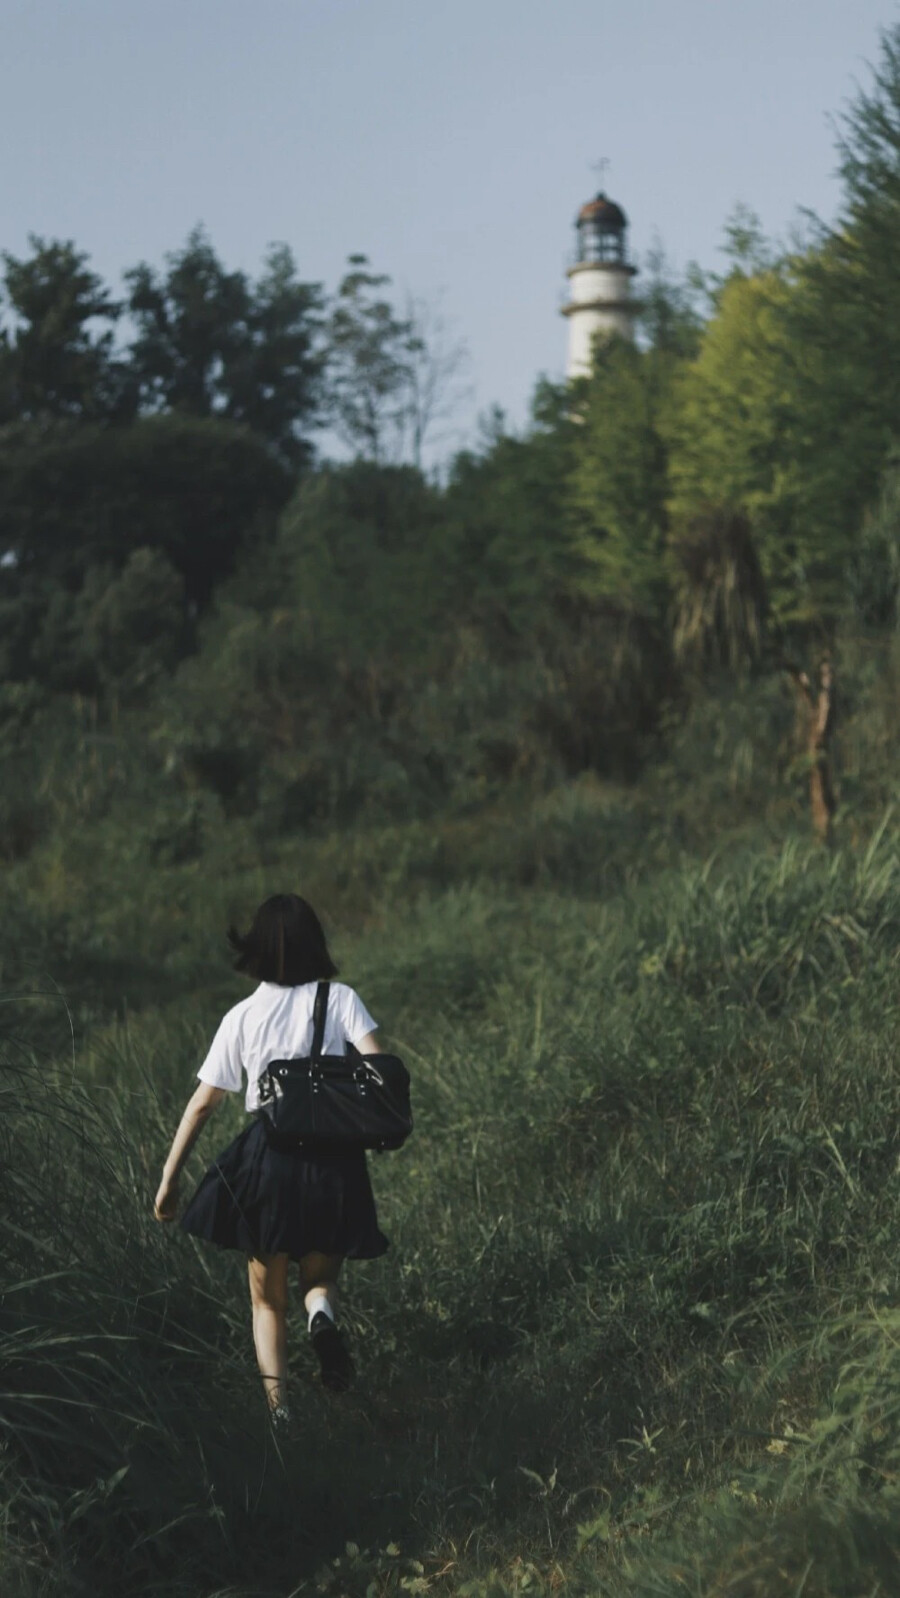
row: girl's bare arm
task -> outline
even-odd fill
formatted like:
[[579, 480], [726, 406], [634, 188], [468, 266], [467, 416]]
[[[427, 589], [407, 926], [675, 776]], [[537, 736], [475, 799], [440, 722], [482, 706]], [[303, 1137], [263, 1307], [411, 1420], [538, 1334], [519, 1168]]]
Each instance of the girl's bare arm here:
[[175, 1217], [177, 1202], [177, 1185], [181, 1170], [203, 1127], [215, 1108], [226, 1095], [223, 1089], [200, 1083], [186, 1107], [173, 1140], [163, 1171], [162, 1180], [155, 1199], [154, 1212], [156, 1220], [171, 1221]]

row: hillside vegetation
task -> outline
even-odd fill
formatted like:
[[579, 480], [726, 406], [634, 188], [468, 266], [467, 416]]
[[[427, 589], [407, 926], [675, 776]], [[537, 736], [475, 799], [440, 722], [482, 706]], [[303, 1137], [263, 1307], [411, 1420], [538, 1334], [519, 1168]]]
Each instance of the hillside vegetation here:
[[[838, 848], [824, 852], [809, 841], [801, 781], [775, 777], [779, 694], [752, 687], [702, 704], [639, 791], [590, 779], [561, 787], [528, 805], [425, 825], [381, 826], [262, 849], [245, 823], [225, 823], [198, 859], [134, 869], [142, 838], [104, 822], [37, 850], [4, 880], [4, 1409], [6, 1413], [3, 1592], [182, 1594], [480, 1592], [795, 1593], [866, 1594], [896, 1581], [898, 1078], [895, 1063], [900, 885], [896, 816], [880, 808], [897, 768], [871, 695], [846, 727], [841, 754], [851, 787], [854, 747], [870, 770]], [[155, 1226], [149, 1208], [155, 1177], [198, 1059], [223, 1007], [245, 991], [224, 960], [224, 923], [283, 881], [301, 881], [326, 908], [343, 971], [361, 989], [414, 1071], [417, 1133], [404, 1153], [373, 1162], [377, 1199], [393, 1247], [386, 1260], [347, 1270], [346, 1310], [362, 1372], [356, 1392], [335, 1402], [318, 1389], [298, 1321], [293, 1354], [302, 1434], [277, 1448], [268, 1432], [252, 1359], [241, 1262]], [[229, 1103], [194, 1157], [194, 1174], [240, 1121]], [[740, 711], [766, 734], [748, 759]], [[719, 731], [715, 770], [698, 763]]]
[[[841, 215], [787, 253], [767, 243], [746, 211], [728, 224], [726, 274], [681, 282], [652, 265], [638, 342], [601, 345], [592, 377], [566, 390], [541, 382], [521, 437], [495, 416], [438, 481], [422, 473], [426, 378], [454, 376], [457, 355], [428, 343], [359, 256], [331, 299], [276, 247], [257, 283], [226, 270], [201, 232], [166, 262], [126, 273], [129, 344], [118, 305], [73, 245], [36, 240], [29, 260], [4, 259], [0, 371], [0, 1117], [3, 1598], [379, 1598], [391, 1594], [598, 1594], [616, 1598], [867, 1598], [900, 1590], [897, 969], [900, 944], [898, 342], [900, 290], [900, 31], [841, 125]], [[320, 1390], [298, 1322], [292, 1352], [300, 1435], [275, 1443], [252, 1358], [243, 1263], [153, 1223], [151, 1201], [166, 1148], [216, 1021], [246, 990], [229, 967], [223, 932], [272, 892], [297, 889], [322, 911], [344, 976], [358, 988], [413, 1072], [416, 1134], [403, 1152], [371, 1163], [389, 1256], [347, 1271], [345, 1310], [361, 1374], [340, 1400]], [[191, 1161], [194, 1178], [242, 1120], [229, 1100]], [[352, 461], [317, 463], [313, 435], [324, 420], [342, 429]], [[803, 678], [837, 684], [818, 745]]]

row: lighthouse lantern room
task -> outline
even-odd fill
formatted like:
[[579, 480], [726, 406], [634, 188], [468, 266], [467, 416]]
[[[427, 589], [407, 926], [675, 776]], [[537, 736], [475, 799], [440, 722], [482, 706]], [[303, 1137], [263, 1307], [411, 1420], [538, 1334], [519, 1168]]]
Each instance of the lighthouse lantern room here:
[[568, 380], [590, 375], [595, 339], [615, 335], [631, 340], [634, 334], [634, 317], [638, 308], [630, 293], [631, 279], [638, 270], [628, 261], [626, 244], [627, 218], [620, 207], [602, 192], [580, 208], [577, 218], [575, 258], [567, 273], [570, 283], [569, 299], [561, 311], [569, 320], [567, 375]]

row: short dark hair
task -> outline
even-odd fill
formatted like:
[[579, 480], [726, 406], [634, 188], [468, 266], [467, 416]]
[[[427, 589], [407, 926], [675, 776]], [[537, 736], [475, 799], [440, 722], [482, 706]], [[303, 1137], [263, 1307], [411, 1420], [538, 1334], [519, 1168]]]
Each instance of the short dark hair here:
[[248, 933], [241, 935], [233, 925], [228, 932], [228, 941], [236, 955], [235, 968], [259, 980], [289, 986], [332, 978], [338, 970], [330, 955], [322, 926], [312, 906], [297, 894], [281, 894], [270, 897], [257, 909]]

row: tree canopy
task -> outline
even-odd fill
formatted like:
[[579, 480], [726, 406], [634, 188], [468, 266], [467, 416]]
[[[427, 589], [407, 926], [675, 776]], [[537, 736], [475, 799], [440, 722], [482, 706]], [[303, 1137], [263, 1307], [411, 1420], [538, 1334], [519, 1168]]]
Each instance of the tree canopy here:
[[243, 272], [226, 270], [200, 228], [193, 231], [183, 249], [170, 255], [163, 274], [144, 263], [126, 272], [130, 311], [137, 331], [128, 354], [143, 409], [166, 410], [201, 417], [217, 417], [251, 427], [293, 465], [301, 464], [311, 454], [309, 431], [320, 418], [324, 356], [322, 341], [323, 296], [319, 286], [299, 282], [292, 252], [284, 245], [271, 245], [261, 277], [254, 285]]
[[114, 329], [122, 308], [88, 264], [88, 257], [69, 242], [50, 242], [31, 236], [32, 255], [25, 260], [4, 252], [3, 297], [12, 325], [4, 330], [0, 344], [0, 422], [17, 419], [78, 418], [92, 421], [131, 413], [134, 408], [134, 383], [125, 363], [114, 355]]
[[[440, 748], [442, 724], [463, 728], [462, 785], [559, 761], [567, 768], [632, 769], [638, 747], [701, 671], [763, 669], [769, 643], [832, 638], [851, 612], [861, 626], [894, 626], [897, 614], [896, 510], [900, 375], [900, 26], [885, 33], [879, 65], [840, 124], [840, 214], [784, 248], [767, 240], [754, 213], [739, 205], [725, 223], [723, 272], [674, 274], [658, 249], [647, 260], [634, 340], [598, 340], [590, 376], [572, 385], [538, 381], [529, 422], [516, 432], [490, 412], [477, 443], [457, 452], [431, 481], [420, 470], [429, 427], [451, 407], [464, 361], [439, 318], [414, 298], [399, 307], [388, 278], [356, 253], [333, 294], [301, 279], [290, 250], [273, 244], [257, 277], [226, 267], [201, 228], [157, 267], [142, 263], [125, 274], [126, 294], [116, 297], [73, 244], [33, 239], [29, 258], [5, 257], [0, 345], [0, 604], [6, 677], [50, 690], [163, 696], [167, 719], [249, 804], [253, 723], [284, 748], [285, 782], [301, 782], [303, 727], [344, 749], [346, 792], [363, 792], [360, 739], [382, 749], [386, 785], [400, 794], [405, 749], [424, 779], [457, 780]], [[313, 443], [328, 426], [352, 459], [317, 461]], [[234, 720], [243, 723], [239, 751], [225, 749]]]

